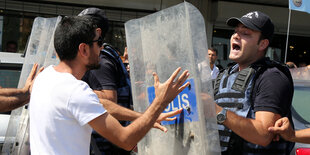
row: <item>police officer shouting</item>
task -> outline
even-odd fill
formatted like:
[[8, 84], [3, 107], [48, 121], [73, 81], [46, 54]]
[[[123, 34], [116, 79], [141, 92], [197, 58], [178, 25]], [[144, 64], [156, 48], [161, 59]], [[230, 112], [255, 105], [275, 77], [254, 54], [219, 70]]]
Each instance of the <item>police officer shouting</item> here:
[[286, 141], [282, 139], [276, 142], [272, 141], [274, 134], [268, 133], [268, 127], [273, 126], [277, 119], [285, 116], [291, 120], [291, 111], [290, 111], [293, 94], [293, 85], [291, 76], [288, 68], [276, 62], [271, 60], [265, 56], [267, 50], [274, 31], [274, 26], [270, 18], [265, 14], [259, 11], [255, 11], [246, 14], [240, 18], [233, 17], [227, 20], [227, 24], [235, 28], [231, 40], [231, 45], [229, 58], [237, 63], [219, 74], [215, 82], [214, 91], [214, 98], [216, 103], [217, 119], [219, 126], [220, 141], [222, 154], [285, 154], [289, 154], [293, 147], [294, 143]]

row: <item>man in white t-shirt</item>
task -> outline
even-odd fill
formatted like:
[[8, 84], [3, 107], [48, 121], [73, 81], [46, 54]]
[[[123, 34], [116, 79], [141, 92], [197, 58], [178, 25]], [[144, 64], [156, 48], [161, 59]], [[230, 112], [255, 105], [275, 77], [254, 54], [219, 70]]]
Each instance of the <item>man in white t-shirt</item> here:
[[[209, 68], [210, 66], [211, 72], [211, 79], [215, 79], [219, 73], [219, 69], [218, 68], [215, 64], [216, 58], [217, 60], [217, 50], [214, 48], [210, 48], [209, 47], [208, 52], [206, 56], [206, 59], [202, 62], [198, 64], [198, 68], [201, 73], [201, 77], [204, 83], [208, 78], [206, 77], [210, 77], [207, 75], [210, 74]], [[207, 59], [209, 59], [209, 64], [207, 60]]]
[[189, 83], [182, 85], [189, 76], [188, 71], [184, 71], [176, 80], [176, 78], [181, 69], [179, 67], [165, 83], [160, 83], [157, 74], [154, 72], [154, 84], [156, 97], [148, 109], [138, 118], [126, 127], [122, 127], [116, 119], [105, 110], [100, 102], [111, 102], [111, 101], [99, 99], [86, 83], [80, 80], [87, 70], [95, 68], [99, 66], [99, 54], [102, 42], [101, 36], [101, 29], [97, 27], [89, 17], [80, 17], [64, 17], [55, 30], [54, 43], [55, 49], [60, 59], [60, 63], [56, 66], [50, 66], [43, 71], [37, 78], [33, 86], [29, 109], [30, 113], [30, 138], [31, 154], [36, 155], [49, 154], [82, 155], [89, 154], [90, 137], [92, 129], [96, 130], [99, 134], [118, 146], [127, 150], [131, 150], [137, 143], [149, 130], [154, 124], [159, 115], [165, 108]]

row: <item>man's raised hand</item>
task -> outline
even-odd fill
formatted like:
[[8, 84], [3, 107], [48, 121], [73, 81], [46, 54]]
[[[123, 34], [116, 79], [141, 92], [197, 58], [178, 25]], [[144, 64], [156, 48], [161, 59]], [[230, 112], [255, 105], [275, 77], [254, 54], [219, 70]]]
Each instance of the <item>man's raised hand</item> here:
[[169, 103], [181, 92], [191, 83], [188, 82], [183, 85], [183, 84], [189, 76], [189, 74], [187, 70], [186, 70], [180, 75], [178, 79], [175, 80], [175, 79], [180, 71], [181, 71], [181, 67], [177, 68], [167, 81], [163, 83], [160, 83], [158, 75], [154, 72], [153, 74], [154, 80], [154, 85], [156, 98], [161, 101], [167, 105]]

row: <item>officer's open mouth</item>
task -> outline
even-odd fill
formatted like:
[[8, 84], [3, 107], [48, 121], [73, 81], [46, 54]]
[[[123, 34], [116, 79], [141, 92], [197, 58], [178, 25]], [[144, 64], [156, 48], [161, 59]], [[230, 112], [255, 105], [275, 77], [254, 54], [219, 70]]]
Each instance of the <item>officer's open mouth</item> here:
[[240, 50], [240, 46], [237, 44], [233, 43], [232, 46], [233, 50]]

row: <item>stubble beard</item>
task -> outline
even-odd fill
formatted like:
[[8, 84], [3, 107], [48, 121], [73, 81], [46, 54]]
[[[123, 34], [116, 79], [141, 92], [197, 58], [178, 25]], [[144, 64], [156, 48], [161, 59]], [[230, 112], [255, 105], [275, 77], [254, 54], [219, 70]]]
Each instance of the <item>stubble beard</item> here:
[[100, 64], [98, 63], [96, 64], [90, 64], [86, 65], [87, 70], [91, 70], [98, 69], [100, 68]]
[[93, 53], [91, 53], [91, 57], [89, 59], [90, 63], [86, 65], [86, 67], [88, 70], [99, 69], [100, 67], [100, 62], [99, 64], [100, 60], [99, 56], [98, 56]]
[[94, 62], [90, 63], [86, 65], [87, 70], [99, 69], [100, 67], [99, 58], [98, 56], [98, 60]]

